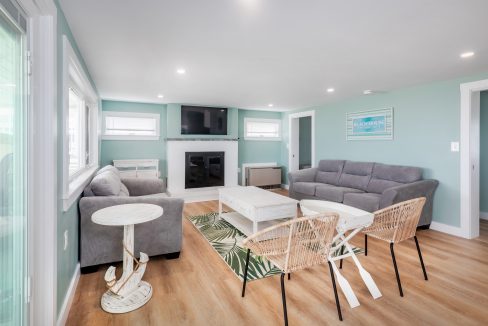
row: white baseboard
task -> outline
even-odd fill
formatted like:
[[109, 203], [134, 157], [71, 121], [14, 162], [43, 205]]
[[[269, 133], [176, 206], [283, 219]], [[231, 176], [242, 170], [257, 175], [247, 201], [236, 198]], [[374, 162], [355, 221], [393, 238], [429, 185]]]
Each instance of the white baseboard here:
[[71, 306], [76, 292], [77, 285], [79, 281], [80, 275], [80, 265], [79, 262], [76, 266], [75, 271], [71, 280], [70, 284], [58, 316], [57, 326], [62, 326], [66, 324]]
[[480, 219], [487, 220], [488, 220], [488, 212], [481, 212], [480, 210]]
[[438, 222], [432, 221], [430, 227], [430, 229], [449, 234], [454, 236], [466, 238], [466, 237], [463, 231], [460, 227], [457, 227]]
[[289, 189], [289, 185], [287, 184], [281, 184], [281, 188], [284, 189], [288, 190]]

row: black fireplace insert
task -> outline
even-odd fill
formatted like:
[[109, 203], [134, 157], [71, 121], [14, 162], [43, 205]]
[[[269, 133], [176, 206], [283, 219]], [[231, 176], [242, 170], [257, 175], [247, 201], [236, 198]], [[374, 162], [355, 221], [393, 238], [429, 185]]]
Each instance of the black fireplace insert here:
[[196, 188], [220, 186], [224, 186], [225, 176], [225, 165], [224, 167], [225, 156], [225, 152], [185, 152], [185, 161], [186, 165], [185, 170], [185, 189]]

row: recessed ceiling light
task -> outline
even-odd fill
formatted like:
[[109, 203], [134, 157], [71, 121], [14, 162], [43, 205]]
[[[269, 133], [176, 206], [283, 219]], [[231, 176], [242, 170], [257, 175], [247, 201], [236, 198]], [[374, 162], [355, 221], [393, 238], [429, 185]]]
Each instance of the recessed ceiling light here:
[[468, 58], [474, 56], [475, 53], [471, 51], [467, 52], [465, 52], [460, 55], [461, 58]]
[[158, 94], [157, 97], [161, 99], [165, 96], [161, 94]]
[[268, 107], [273, 107], [274, 106], [271, 102], [269, 105], [268, 103]]
[[328, 93], [332, 93], [336, 90], [333, 88], [328, 88], [327, 91]]
[[179, 68], [175, 71], [179, 74], [181, 74], [181, 75], [186, 73], [186, 70], [183, 68]]
[[365, 95], [369, 95], [373, 93], [373, 91], [371, 90], [364, 90], [363, 93]]

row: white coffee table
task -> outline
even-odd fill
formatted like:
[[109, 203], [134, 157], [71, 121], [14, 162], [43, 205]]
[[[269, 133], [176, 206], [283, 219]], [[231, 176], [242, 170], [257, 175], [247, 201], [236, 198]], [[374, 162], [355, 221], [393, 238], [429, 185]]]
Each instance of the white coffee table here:
[[[275, 224], [277, 219], [290, 218], [295, 218], [297, 215], [297, 207], [298, 201], [254, 186], [249, 186], [245, 187], [232, 187], [219, 189], [219, 216], [234, 226], [243, 233], [248, 236], [257, 232], [262, 229]], [[222, 211], [223, 204], [233, 209], [235, 212], [223, 213]]]
[[[135, 310], [148, 302], [152, 295], [152, 288], [150, 284], [141, 280], [145, 271], [149, 259], [147, 254], [141, 252], [139, 261], [134, 257], [134, 225], [151, 221], [160, 217], [163, 213], [163, 209], [159, 206], [151, 204], [126, 204], [108, 207], [97, 211], [92, 215], [92, 221], [97, 224], [109, 226], [124, 226], [123, 251], [123, 272], [120, 279], [116, 280], [114, 266], [109, 267], [105, 275], [105, 280], [109, 289], [101, 298], [101, 305], [104, 310], [111, 313], [123, 313]], [[136, 264], [135, 270], [134, 263]]]
[[[334, 212], [339, 214], [339, 220], [336, 228], [337, 234], [332, 241], [336, 245], [330, 249], [330, 255], [338, 250], [344, 245], [347, 251], [346, 253], [335, 257], [329, 256], [329, 260], [332, 264], [333, 269], [337, 277], [338, 282], [348, 302], [352, 308], [359, 306], [360, 304], [349, 283], [342, 275], [336, 265], [335, 261], [349, 257], [351, 257], [359, 271], [360, 275], [374, 299], [381, 297], [382, 295], [372, 277], [363, 267], [353, 251], [353, 248], [348, 241], [364, 228], [372, 224], [374, 219], [374, 214], [349, 206], [339, 203], [327, 201], [313, 200], [301, 200], [300, 205], [303, 214], [308, 216], [326, 212]], [[348, 231], [352, 231], [346, 237], [345, 233]]]

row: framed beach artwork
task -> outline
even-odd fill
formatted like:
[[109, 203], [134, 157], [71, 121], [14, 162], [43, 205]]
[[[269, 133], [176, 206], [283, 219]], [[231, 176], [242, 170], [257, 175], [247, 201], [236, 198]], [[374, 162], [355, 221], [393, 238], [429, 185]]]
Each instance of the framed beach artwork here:
[[393, 108], [385, 108], [387, 109], [382, 109], [367, 111], [352, 113], [347, 113], [347, 124], [346, 128], [347, 132], [346, 140], [393, 140], [393, 128], [394, 124], [393, 113]]

